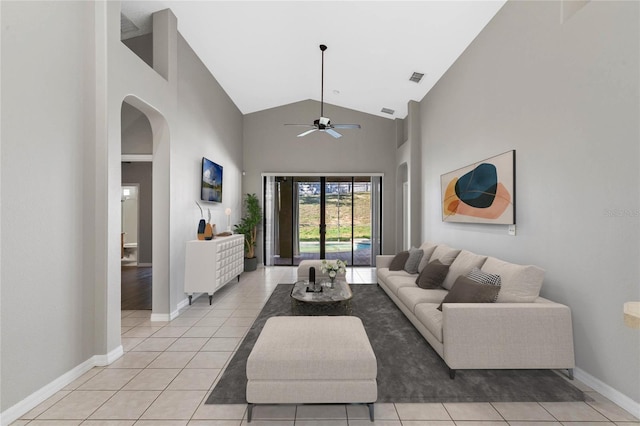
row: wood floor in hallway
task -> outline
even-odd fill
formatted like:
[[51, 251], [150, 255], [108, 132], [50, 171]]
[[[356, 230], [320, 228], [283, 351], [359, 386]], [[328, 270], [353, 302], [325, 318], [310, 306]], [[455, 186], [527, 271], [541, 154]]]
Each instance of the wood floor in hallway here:
[[124, 266], [121, 269], [121, 310], [152, 310], [152, 267]]

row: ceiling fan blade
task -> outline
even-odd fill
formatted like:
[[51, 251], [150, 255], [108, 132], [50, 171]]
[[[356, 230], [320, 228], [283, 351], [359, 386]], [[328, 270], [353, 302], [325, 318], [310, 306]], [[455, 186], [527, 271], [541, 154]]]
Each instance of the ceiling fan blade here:
[[316, 131], [318, 129], [314, 128], [313, 129], [306, 131], [296, 136], [299, 137], [303, 137]]
[[332, 128], [347, 129], [359, 129], [362, 127], [358, 124], [332, 124]]
[[327, 133], [334, 138], [340, 138], [343, 136], [333, 129], [335, 128], [340, 129], [359, 129], [362, 127], [358, 124], [342, 124], [332, 125], [330, 120], [328, 117], [324, 117], [324, 53], [328, 46], [322, 44], [319, 46], [322, 53], [321, 82], [320, 114], [320, 118], [313, 121], [313, 125], [297, 124], [285, 124], [285, 126], [296, 126], [307, 127], [312, 128], [296, 136], [299, 137], [303, 137], [316, 131], [326, 132]]
[[338, 138], [342, 137], [342, 135], [334, 130], [330, 128], [328, 128], [324, 130], [324, 131], [333, 137], [337, 139]]

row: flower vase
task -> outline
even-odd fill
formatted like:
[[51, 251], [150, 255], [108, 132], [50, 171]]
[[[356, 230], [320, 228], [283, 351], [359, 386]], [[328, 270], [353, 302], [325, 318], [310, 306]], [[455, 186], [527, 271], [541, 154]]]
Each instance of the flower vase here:
[[329, 288], [333, 289], [334, 287], [334, 285], [335, 277], [329, 277], [330, 283]]
[[205, 233], [206, 223], [204, 219], [200, 219], [198, 226], [197, 232], [197, 236], [198, 240], [205, 240]]
[[205, 240], [209, 240], [213, 239], [214, 234], [212, 225], [210, 223], [206, 223], [205, 228], [204, 234], [204, 238]]

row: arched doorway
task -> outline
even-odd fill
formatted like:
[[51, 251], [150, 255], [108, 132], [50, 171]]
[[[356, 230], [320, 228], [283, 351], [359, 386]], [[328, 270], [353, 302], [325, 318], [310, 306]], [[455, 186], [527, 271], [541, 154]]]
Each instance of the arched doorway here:
[[[162, 114], [151, 106], [136, 96], [130, 95], [124, 98], [122, 105], [123, 116], [121, 123], [121, 135], [128, 137], [123, 142], [122, 150], [126, 142], [126, 150], [134, 153], [121, 152], [125, 161], [136, 162], [146, 162], [151, 164], [151, 189], [150, 218], [151, 223], [150, 242], [150, 256], [153, 273], [151, 280], [151, 321], [167, 321], [170, 315], [169, 264], [169, 140], [168, 123]], [[129, 161], [136, 159], [142, 161]]]
[[121, 200], [121, 310], [152, 310], [152, 176], [153, 136], [150, 121], [143, 112], [124, 101], [121, 107], [121, 183], [122, 187]]

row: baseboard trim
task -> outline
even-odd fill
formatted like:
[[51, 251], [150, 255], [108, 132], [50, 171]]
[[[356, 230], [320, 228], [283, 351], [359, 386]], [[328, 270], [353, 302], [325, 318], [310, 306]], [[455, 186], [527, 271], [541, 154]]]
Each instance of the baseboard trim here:
[[635, 401], [629, 397], [579, 368], [574, 368], [574, 377], [613, 402], [636, 417], [636, 418], [640, 418], [640, 403]]
[[185, 298], [180, 302], [178, 304], [176, 313], [177, 311], [178, 315], [180, 310], [189, 306], [189, 300], [188, 298]]
[[123, 355], [123, 347], [121, 345], [107, 354], [101, 355], [95, 355], [79, 365], [55, 379], [0, 414], [0, 425], [7, 426], [14, 422], [40, 404], [96, 366], [104, 366], [111, 363]]
[[152, 263], [138, 263], [138, 266], [141, 267], [152, 267]]
[[186, 298], [177, 304], [177, 309], [168, 314], [157, 314], [151, 313], [150, 321], [154, 322], [161, 321], [165, 322], [170, 321], [176, 318], [180, 315], [180, 310], [189, 305], [188, 299]]
[[115, 349], [105, 355], [95, 355], [93, 358], [95, 366], [104, 366], [108, 365], [112, 363], [119, 358], [124, 354], [123, 346], [121, 345]]
[[162, 314], [152, 313], [150, 319], [151, 322], [166, 322], [170, 321], [170, 314]]
[[176, 318], [180, 315], [180, 308], [178, 305], [178, 308], [170, 313], [169, 315], [169, 319], [170, 321]]

